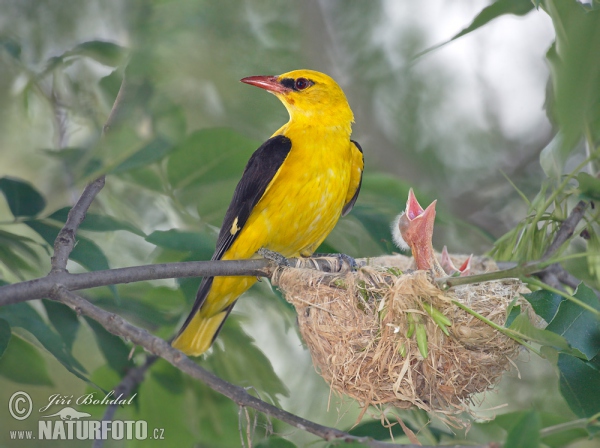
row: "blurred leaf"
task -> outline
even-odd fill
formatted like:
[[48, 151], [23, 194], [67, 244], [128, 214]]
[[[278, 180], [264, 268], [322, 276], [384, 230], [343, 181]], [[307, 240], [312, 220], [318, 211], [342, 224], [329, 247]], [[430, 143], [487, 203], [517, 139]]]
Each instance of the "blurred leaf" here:
[[243, 136], [230, 129], [219, 128], [196, 131], [177, 147], [169, 159], [167, 167], [168, 179], [173, 188], [184, 188], [192, 184], [208, 185], [213, 182], [218, 182], [228, 178], [240, 179], [243, 170], [253, 151], [259, 147], [258, 143]]
[[80, 56], [88, 57], [95, 60], [100, 63], [108, 66], [115, 67], [121, 64], [124, 60], [127, 54], [126, 48], [111, 42], [94, 40], [81, 43], [76, 46], [62, 55], [60, 59], [65, 59], [69, 57]]
[[[79, 235], [76, 238], [76, 243], [69, 257], [71, 259], [90, 271], [105, 270], [109, 269], [108, 260], [101, 249], [92, 241]], [[51, 225], [42, 220], [29, 220], [23, 222], [35, 231], [52, 247], [60, 229], [57, 226]], [[119, 299], [116, 287], [112, 285], [107, 286], [113, 294], [115, 301]]]
[[560, 382], [559, 384], [561, 393], [567, 402], [571, 410], [580, 418], [589, 418], [600, 412], [600, 400], [598, 400], [598, 392], [600, 389], [600, 371], [598, 367], [599, 362], [594, 362], [598, 357], [591, 361], [586, 361], [570, 356], [563, 354], [559, 354], [558, 365], [560, 376]]
[[30, 344], [19, 337], [12, 337], [0, 361], [0, 375], [17, 383], [47, 386], [53, 386], [53, 383], [48, 373], [45, 360], [40, 354], [37, 349]]
[[597, 123], [600, 118], [597, 105], [600, 101], [600, 60], [597, 56], [600, 51], [600, 11], [586, 12], [577, 1], [546, 0], [545, 9], [552, 19], [556, 34], [555, 53], [550, 53], [548, 59], [550, 64], [554, 98], [551, 104], [551, 111], [565, 137], [566, 150], [571, 149], [573, 145], [582, 135], [591, 122]]
[[[569, 300], [565, 300], [560, 303], [557, 312], [555, 316], [545, 329], [559, 334], [565, 338], [571, 346], [583, 353], [588, 360], [594, 358], [600, 350], [600, 326], [597, 316], [573, 302]], [[574, 297], [600, 311], [600, 302], [594, 292], [581, 282], [575, 293]]]
[[183, 373], [178, 369], [174, 367], [166, 361], [159, 359], [152, 368], [150, 372], [152, 377], [166, 390], [173, 394], [179, 395], [183, 393], [185, 389], [183, 378]]
[[256, 445], [255, 444], [256, 448], [295, 448], [297, 445], [286, 439], [279, 436], [269, 436]]
[[[182, 291], [168, 287], [137, 283], [128, 285], [119, 285], [119, 290], [122, 300], [117, 304], [112, 297], [99, 293], [95, 298], [95, 303], [102, 308], [119, 314], [136, 324], [155, 332], [161, 330], [163, 326], [173, 327], [179, 321], [181, 312], [186, 303]], [[165, 339], [171, 335], [164, 335]]]
[[9, 324], [5, 319], [0, 319], [0, 358], [1, 358], [9, 344], [11, 337], [12, 332]]
[[21, 55], [21, 46], [18, 42], [11, 38], [7, 36], [0, 36], [0, 46], [15, 59], [19, 60]]
[[44, 154], [54, 159], [60, 160], [68, 170], [74, 173], [77, 179], [83, 178], [101, 169], [102, 167], [102, 162], [97, 158], [93, 157], [88, 149], [73, 147], [68, 147], [57, 150], [53, 149], [46, 149], [42, 150]]
[[175, 229], [171, 229], [166, 231], [155, 231], [146, 237], [146, 241], [162, 248], [184, 252], [194, 252], [208, 255], [204, 259], [210, 259], [215, 249], [216, 239], [210, 237], [206, 234], [186, 231], [182, 231]]
[[540, 417], [537, 411], [531, 411], [526, 413], [516, 421], [513, 427], [509, 431], [504, 446], [513, 448], [532, 448], [540, 446], [540, 436], [541, 422]]
[[[136, 399], [139, 404], [139, 412], [136, 412], [135, 419], [143, 420], [147, 422], [149, 428], [166, 428], [164, 436], [165, 440], [157, 440], [150, 444], [148, 440], [132, 440], [128, 441], [127, 447], [144, 447], [153, 446], [162, 447], [166, 446], [181, 447], [189, 447], [194, 446], [196, 440], [194, 434], [200, 434], [206, 446], [218, 446], [204, 441], [208, 440], [205, 434], [199, 431], [196, 423], [195, 415], [202, 411], [202, 406], [198, 409], [189, 408], [187, 394], [174, 394], [162, 386], [153, 375], [147, 375], [141, 384]], [[202, 405], [210, 406], [206, 402]], [[215, 417], [219, 418], [219, 413]]]
[[28, 271], [32, 273], [33, 269], [32, 266], [27, 263], [22, 257], [13, 251], [8, 246], [4, 245], [0, 245], [0, 261], [16, 276], [21, 280], [25, 280], [23, 273]]
[[579, 184], [579, 189], [580, 193], [584, 198], [592, 200], [600, 200], [600, 179], [594, 177], [586, 173], [582, 172], [577, 174], [576, 178]]
[[42, 319], [35, 309], [29, 303], [19, 303], [0, 307], [0, 318], [4, 319], [9, 323], [11, 327], [20, 327], [26, 330], [34, 336], [41, 344], [50, 353], [69, 371], [82, 380], [89, 382], [85, 375], [87, 373], [84, 367], [74, 358], [70, 352], [66, 350], [66, 346], [62, 340]]
[[37, 246], [45, 247], [44, 245], [39, 243], [31, 238], [1, 230], [0, 231], [0, 246], [9, 247], [10, 246], [27, 256], [29, 258], [38, 261], [39, 257], [36, 251], [31, 248], [32, 245]]
[[29, 183], [21, 180], [9, 177], [2, 177], [0, 180], [0, 189], [4, 195], [12, 213], [16, 217], [29, 216], [35, 216], [44, 209], [46, 202], [42, 195]]
[[99, 323], [92, 319], [86, 316], [84, 317], [94, 334], [98, 345], [110, 367], [120, 375], [123, 376], [128, 368], [133, 367], [132, 361], [128, 359], [131, 350], [121, 338], [110, 333]]
[[351, 213], [352, 216], [356, 217], [373, 238], [380, 246], [383, 251], [387, 253], [394, 251], [403, 252], [391, 242], [392, 240], [390, 226], [390, 220], [388, 216], [369, 206], [356, 205], [353, 209]]
[[563, 133], [559, 131], [547, 145], [543, 149], [540, 154], [540, 164], [547, 177], [558, 180], [563, 173], [563, 168], [573, 148], [573, 142], [566, 142]]
[[534, 6], [531, 0], [498, 0], [486, 7], [474, 18], [470, 25], [455, 35], [449, 40], [420, 52], [419, 56], [423, 55], [455, 40], [478, 29], [493, 20], [503, 15], [510, 14], [521, 16], [530, 12], [534, 7]]
[[72, 348], [80, 323], [75, 311], [63, 304], [52, 300], [43, 299], [42, 302], [46, 310], [46, 312], [50, 321], [64, 342], [69, 352], [71, 352]]
[[561, 302], [566, 299], [559, 295], [543, 289], [531, 293], [521, 294], [532, 306], [536, 314], [544, 319], [547, 323], [551, 322], [555, 315]]
[[109, 171], [113, 174], [117, 174], [142, 167], [158, 161], [162, 159], [171, 152], [174, 148], [171, 142], [159, 136], [152, 140], [130, 156], [120, 164]]
[[521, 16], [526, 14], [533, 10], [534, 6], [531, 0], [498, 0], [486, 7], [475, 17], [469, 26], [461, 31], [451, 38], [449, 42], [459, 38], [485, 25], [491, 21], [503, 15], [510, 14]]
[[243, 387], [252, 387], [258, 390], [266, 392], [276, 405], [278, 405], [277, 395], [288, 396], [289, 392], [287, 388], [274, 371], [270, 361], [259, 348], [255, 346], [251, 337], [243, 331], [237, 319], [231, 317], [225, 321], [223, 329], [219, 335], [219, 342], [213, 346], [214, 354], [207, 359], [207, 363], [212, 367], [212, 371], [218, 376]]
[[[124, 230], [140, 236], [145, 237], [145, 234], [139, 229], [128, 223], [106, 215], [101, 215], [88, 212], [79, 227], [79, 229], [83, 230], [101, 232]], [[58, 221], [64, 225], [71, 209], [71, 207], [64, 207], [49, 215], [48, 218]]]
[[[109, 269], [108, 261], [102, 250], [92, 241], [84, 237], [78, 235], [76, 244], [69, 258], [80, 264], [87, 269], [91, 271]], [[60, 229], [56, 226], [48, 224], [41, 220], [30, 220], [23, 222], [35, 231], [52, 247]]]

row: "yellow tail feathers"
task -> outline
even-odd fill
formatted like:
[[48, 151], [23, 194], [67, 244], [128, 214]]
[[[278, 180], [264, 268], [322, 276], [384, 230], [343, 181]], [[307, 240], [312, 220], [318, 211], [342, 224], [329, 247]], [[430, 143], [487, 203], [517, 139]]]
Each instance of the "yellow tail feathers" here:
[[197, 312], [183, 332], [172, 342], [172, 346], [190, 356], [198, 356], [204, 353], [210, 347], [215, 336], [228, 314], [227, 310], [207, 318], [201, 315], [201, 312]]

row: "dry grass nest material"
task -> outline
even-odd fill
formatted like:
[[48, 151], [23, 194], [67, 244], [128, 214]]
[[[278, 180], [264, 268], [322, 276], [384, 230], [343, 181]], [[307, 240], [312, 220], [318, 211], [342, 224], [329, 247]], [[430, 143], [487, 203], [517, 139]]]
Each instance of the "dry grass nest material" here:
[[[453, 416], [468, 410], [473, 394], [483, 392], [495, 385], [519, 350], [518, 344], [453, 304], [451, 300], [456, 300], [499, 325], [504, 325], [506, 308], [523, 287], [515, 278], [458, 287], [450, 291], [440, 291], [427, 271], [406, 272], [412, 260], [402, 256], [368, 260], [370, 265], [351, 273], [335, 274], [300, 268], [280, 268], [272, 280], [296, 308], [301, 334], [309, 349], [316, 369], [336, 392], [355, 398], [365, 408], [370, 405], [389, 405], [399, 408], [417, 407], [437, 414], [447, 421], [461, 425], [460, 420]], [[415, 337], [407, 338], [409, 312], [425, 325], [428, 343], [428, 357], [423, 359]], [[449, 338], [425, 311], [423, 304], [433, 305], [452, 321]], [[474, 259], [474, 273], [498, 269], [492, 260]], [[456, 264], [460, 266], [461, 258], [456, 257]]]

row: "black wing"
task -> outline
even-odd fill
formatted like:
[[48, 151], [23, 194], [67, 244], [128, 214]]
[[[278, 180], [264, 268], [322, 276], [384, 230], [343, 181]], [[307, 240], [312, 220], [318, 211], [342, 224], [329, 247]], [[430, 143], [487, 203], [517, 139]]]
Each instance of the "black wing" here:
[[278, 135], [269, 139], [253, 153], [246, 166], [241, 179], [234, 192], [233, 197], [225, 216], [218, 238], [215, 252], [212, 259], [217, 261], [230, 248], [244, 226], [254, 207], [262, 197], [268, 186], [280, 168], [290, 151], [292, 146], [291, 140], [283, 135]]
[[[226, 213], [218, 238], [215, 252], [212, 259], [217, 260], [221, 258], [227, 249], [229, 249], [241, 231], [254, 207], [262, 197], [265, 191], [285, 160], [292, 147], [291, 140], [283, 135], [279, 135], [271, 138], [264, 143], [253, 153], [246, 166], [241, 179], [235, 189], [232, 200]], [[195, 302], [189, 315], [178, 334], [182, 333], [203, 304], [210, 290], [214, 277], [204, 277], [197, 293]], [[226, 308], [228, 315], [235, 302]], [[232, 233], [232, 228], [235, 221], [237, 231]], [[213, 341], [219, 332], [218, 330], [214, 336]]]
[[[345, 204], [342, 211], [342, 216], [346, 216], [352, 209], [357, 200], [361, 188], [362, 180], [362, 174], [361, 172], [361, 177], [357, 188], [354, 195], [353, 196], [348, 203]], [[362, 156], [363, 152], [363, 151], [361, 147], [356, 141], [352, 140], [351, 141], [361, 153]], [[363, 159], [363, 165], [364, 163], [364, 157]]]

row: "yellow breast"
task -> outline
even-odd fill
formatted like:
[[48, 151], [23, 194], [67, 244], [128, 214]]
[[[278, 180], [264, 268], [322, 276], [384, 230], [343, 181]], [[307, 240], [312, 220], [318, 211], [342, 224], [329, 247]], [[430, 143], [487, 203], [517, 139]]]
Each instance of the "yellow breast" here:
[[278, 252], [287, 257], [306, 256], [311, 255], [333, 229], [340, 217], [347, 195], [350, 181], [352, 165], [352, 153], [349, 139], [346, 132], [338, 132], [334, 129], [313, 128], [304, 126], [300, 129], [286, 125], [278, 133], [284, 133], [292, 140], [292, 148], [281, 168], [254, 209], [240, 234], [226, 255], [226, 259], [247, 258], [253, 256], [256, 251], [262, 247]]

